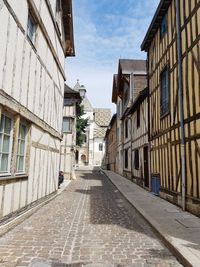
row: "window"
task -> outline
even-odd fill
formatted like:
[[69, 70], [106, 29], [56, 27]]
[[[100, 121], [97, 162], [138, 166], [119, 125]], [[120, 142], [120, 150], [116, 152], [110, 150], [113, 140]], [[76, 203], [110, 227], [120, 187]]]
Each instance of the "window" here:
[[125, 123], [125, 138], [128, 138], [128, 120], [126, 120]]
[[62, 12], [61, 4], [61, 0], [57, 0], [56, 3], [56, 16], [55, 16], [57, 27], [59, 31], [60, 36], [61, 34], [61, 10]]
[[71, 118], [65, 117], [63, 119], [63, 132], [71, 132], [72, 128], [71, 130], [72, 127], [71, 126]]
[[10, 162], [11, 151], [12, 125], [12, 119], [9, 117], [3, 114], [2, 114], [1, 118], [0, 127], [0, 173], [5, 173], [9, 172]]
[[103, 144], [101, 142], [99, 145], [99, 151], [103, 151]]
[[134, 166], [136, 170], [139, 170], [139, 151], [137, 148], [134, 153]]
[[27, 130], [27, 126], [24, 124], [20, 123], [19, 130], [18, 140], [17, 157], [17, 169], [16, 167], [17, 172], [24, 172], [25, 170], [24, 166], [25, 164], [25, 154], [26, 140]]
[[141, 127], [140, 126], [140, 107], [138, 107], [137, 112], [137, 128]]
[[35, 39], [36, 25], [36, 24], [31, 14], [29, 13], [28, 17], [27, 32], [27, 36], [28, 36], [32, 43], [34, 43]]
[[127, 148], [124, 152], [124, 160], [125, 168], [128, 169], [128, 150]]
[[168, 113], [169, 109], [169, 92], [168, 83], [169, 85], [168, 78], [168, 71], [167, 66], [162, 72], [160, 78], [160, 109], [160, 115], [163, 116], [167, 113]]
[[162, 20], [160, 30], [160, 34], [161, 38], [164, 36], [167, 30], [167, 15], [165, 15]]

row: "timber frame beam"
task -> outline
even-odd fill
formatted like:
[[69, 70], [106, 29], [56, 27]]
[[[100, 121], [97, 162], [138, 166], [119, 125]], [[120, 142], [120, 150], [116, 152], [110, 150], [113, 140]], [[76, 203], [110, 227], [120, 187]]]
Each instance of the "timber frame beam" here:
[[54, 137], [58, 138], [60, 141], [62, 138], [61, 134], [35, 115], [22, 105], [13, 98], [7, 94], [1, 89], [0, 90], [0, 105], [1, 105], [9, 110], [11, 106], [12, 107], [12, 111], [15, 112], [23, 117], [29, 121], [33, 123], [39, 127], [43, 130], [47, 132]]

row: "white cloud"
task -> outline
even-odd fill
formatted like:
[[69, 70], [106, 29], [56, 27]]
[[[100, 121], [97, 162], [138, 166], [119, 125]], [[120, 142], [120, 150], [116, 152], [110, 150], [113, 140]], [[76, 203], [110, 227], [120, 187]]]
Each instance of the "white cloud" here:
[[140, 0], [113, 0], [109, 3], [109, 7], [107, 10], [108, 0], [103, 0], [99, 2], [92, 0], [74, 0], [74, 26], [75, 42], [76, 58], [67, 58], [66, 63], [67, 82], [71, 87], [76, 83], [76, 79], [80, 79], [80, 82], [86, 86], [88, 93], [88, 97], [95, 107], [111, 107], [114, 113], [115, 109], [111, 102], [112, 81], [113, 74], [117, 72], [119, 58], [146, 58], [146, 54], [140, 51], [140, 47], [159, 0], [150, 0], [146, 1]]

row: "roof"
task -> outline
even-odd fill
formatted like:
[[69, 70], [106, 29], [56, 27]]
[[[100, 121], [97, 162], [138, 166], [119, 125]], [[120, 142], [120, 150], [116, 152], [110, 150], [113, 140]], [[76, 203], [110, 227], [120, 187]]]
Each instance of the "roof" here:
[[74, 94], [75, 96], [75, 94], [80, 96], [79, 92], [76, 91], [71, 88], [67, 85], [65, 84], [64, 90], [64, 94]]
[[113, 77], [113, 82], [112, 97], [112, 103], [115, 103], [116, 105], [117, 101], [117, 94], [118, 96], [117, 89], [117, 81], [118, 77], [117, 79], [118, 75], [116, 74], [114, 74]]
[[127, 115], [133, 114], [137, 108], [140, 103], [148, 96], [148, 90], [149, 92], [148, 88], [146, 88], [142, 90], [137, 97], [130, 108]]
[[113, 125], [117, 118], [117, 114], [115, 113], [112, 117], [109, 125], [106, 132], [105, 137], [107, 137], [107, 136], [111, 130]]
[[119, 59], [118, 74], [117, 90], [117, 94], [121, 97], [123, 93], [123, 78], [125, 75], [129, 75], [128, 81], [127, 79], [126, 79], [129, 84], [130, 82], [130, 74], [133, 73], [138, 73], [146, 75], [146, 69], [147, 63], [146, 65], [146, 60], [128, 59]]
[[119, 68], [121, 68], [123, 74], [124, 72], [125, 74], [131, 72], [138, 72], [143, 71], [141, 72], [146, 72], [146, 60], [129, 59], [119, 59]]
[[157, 31], [161, 24], [162, 20], [168, 9], [172, 1], [173, 0], [161, 0], [156, 11], [151, 23], [149, 27], [145, 37], [141, 45], [141, 50], [144, 51], [148, 51], [148, 47], [149, 48], [152, 41]]
[[95, 108], [94, 111], [94, 120], [97, 125], [103, 127], [107, 127], [109, 125], [111, 117], [111, 111], [110, 109], [102, 108]]
[[79, 104], [82, 100], [82, 99], [79, 92], [76, 91], [71, 88], [67, 85], [65, 83], [64, 92], [65, 105], [70, 105], [70, 104], [79, 102]]
[[64, 46], [65, 56], [75, 56], [74, 42], [73, 27], [73, 23], [72, 4], [72, 0], [62, 0], [63, 21], [64, 33]]
[[94, 138], [100, 138], [104, 139], [105, 137], [106, 131], [106, 127], [102, 127], [98, 126], [94, 128]]

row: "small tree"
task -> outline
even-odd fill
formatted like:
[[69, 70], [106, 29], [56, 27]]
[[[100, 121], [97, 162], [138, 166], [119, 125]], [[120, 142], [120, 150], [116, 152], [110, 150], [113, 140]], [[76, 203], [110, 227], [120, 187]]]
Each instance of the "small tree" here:
[[76, 129], [76, 145], [78, 146], [82, 146], [82, 144], [83, 144], [85, 140], [85, 136], [86, 128], [88, 125], [88, 118], [85, 119], [81, 117], [85, 114], [84, 111], [84, 107], [83, 105], [77, 104], [76, 109], [77, 118]]

